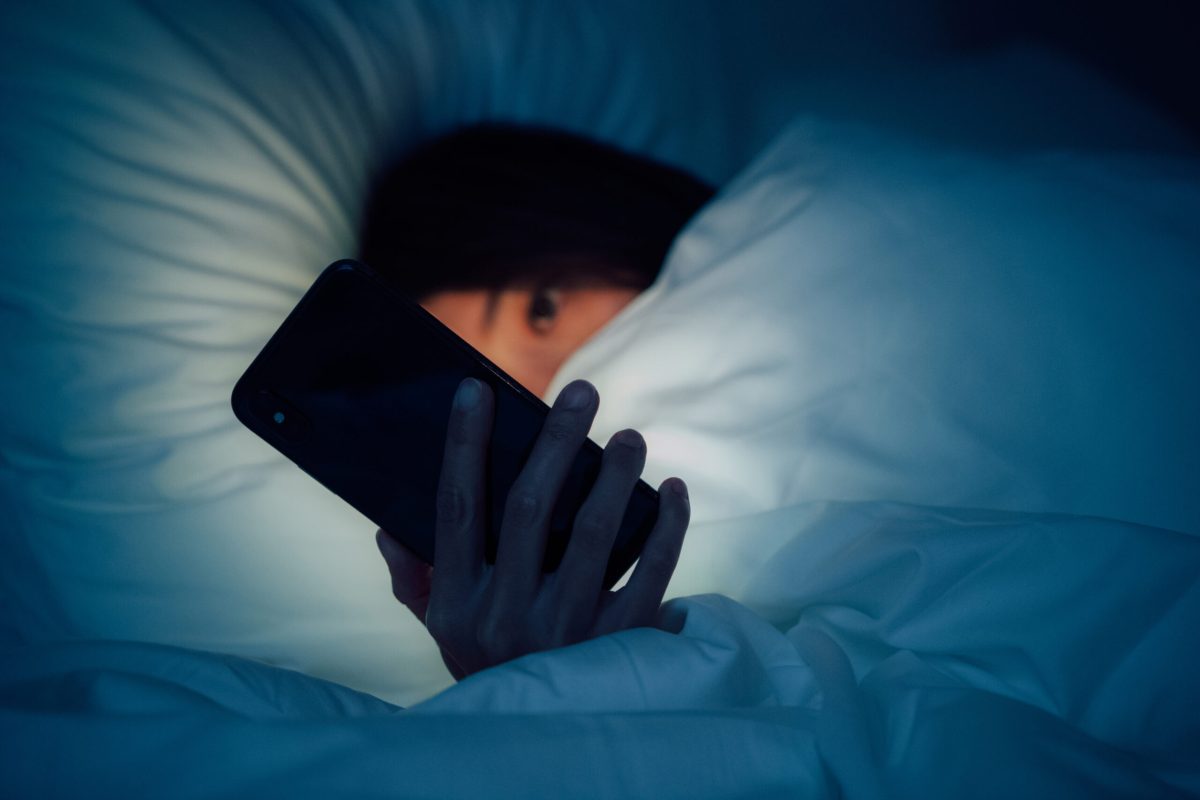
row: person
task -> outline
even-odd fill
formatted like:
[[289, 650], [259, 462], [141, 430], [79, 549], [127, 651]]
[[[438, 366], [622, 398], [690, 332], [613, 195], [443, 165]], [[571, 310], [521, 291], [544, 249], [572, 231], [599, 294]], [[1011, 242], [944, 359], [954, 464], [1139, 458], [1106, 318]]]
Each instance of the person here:
[[712, 196], [714, 188], [678, 169], [561, 131], [502, 125], [478, 125], [436, 139], [381, 174], [368, 195], [361, 231], [359, 257], [407, 296], [415, 300], [532, 392], [541, 396], [565, 359], [654, 281], [677, 234]]
[[[534, 393], [542, 395], [567, 358], [654, 281], [677, 234], [713, 194], [712, 187], [677, 169], [565, 132], [505, 125], [479, 125], [460, 130], [423, 146], [380, 175], [371, 188], [363, 216], [358, 257]], [[616, 432], [604, 449], [599, 476], [576, 514], [567, 551], [555, 572], [541, 573], [549, 516], [571, 463], [586, 437], [600, 400], [594, 387], [582, 380], [569, 383], [554, 402], [541, 433], [505, 504], [495, 565], [485, 563], [484, 473], [495, 397], [484, 383], [469, 379], [460, 386], [452, 407], [438, 494], [434, 569], [381, 529], [376, 538], [391, 575], [393, 594], [425, 624], [455, 679], [513, 658], [628, 628], [652, 624], [678, 558], [690, 511], [684, 481], [671, 477], [661, 484], [658, 520], [626, 585], [615, 592], [603, 589], [603, 573], [629, 497], [645, 463], [646, 443], [635, 430]]]

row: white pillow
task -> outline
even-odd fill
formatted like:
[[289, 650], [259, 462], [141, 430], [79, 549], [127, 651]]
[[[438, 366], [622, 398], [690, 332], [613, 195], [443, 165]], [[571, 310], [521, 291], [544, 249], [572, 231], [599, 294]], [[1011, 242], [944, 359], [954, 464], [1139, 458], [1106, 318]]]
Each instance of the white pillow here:
[[17, 641], [96, 637], [161, 642], [254, 657], [336, 680], [409, 704], [449, 680], [428, 638], [391, 598], [370, 525], [236, 423], [227, 400], [234, 381], [323, 266], [353, 251], [366, 177], [386, 154], [461, 122], [487, 117], [554, 123], [684, 165], [715, 181], [726, 178], [768, 140], [785, 118], [771, 98], [779, 83], [754, 78], [792, 63], [786, 38], [766, 45], [756, 35], [780, 10], [749, 14], [730, 4], [706, 1], [684, 25], [672, 5], [539, 2], [419, 3], [161, 4], [129, 2], [4, 5], [0, 36], [4, 113], [0, 120], [0, 253], [0, 369], [4, 375], [0, 422], [0, 638]]
[[670, 255], [660, 280], [565, 364], [549, 391], [578, 376], [596, 382], [603, 402], [593, 434], [600, 440], [620, 428], [635, 427], [648, 439], [650, 478], [682, 475], [692, 487], [694, 518], [705, 520], [766, 510], [805, 500], [890, 500], [921, 504], [1096, 515], [1200, 534], [1200, 226], [1200, 161], [1098, 150], [992, 155], [802, 118], [697, 218]]

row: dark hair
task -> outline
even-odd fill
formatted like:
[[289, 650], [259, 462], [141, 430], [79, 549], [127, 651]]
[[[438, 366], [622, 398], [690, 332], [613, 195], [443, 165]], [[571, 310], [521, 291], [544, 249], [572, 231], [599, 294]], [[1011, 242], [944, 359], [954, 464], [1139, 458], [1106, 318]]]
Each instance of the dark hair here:
[[537, 128], [490, 124], [461, 129], [421, 147], [382, 174], [371, 189], [361, 230], [359, 258], [416, 300], [441, 290], [516, 287], [601, 285], [643, 289], [653, 282], [676, 235], [713, 193], [713, 188], [678, 169], [570, 134]]

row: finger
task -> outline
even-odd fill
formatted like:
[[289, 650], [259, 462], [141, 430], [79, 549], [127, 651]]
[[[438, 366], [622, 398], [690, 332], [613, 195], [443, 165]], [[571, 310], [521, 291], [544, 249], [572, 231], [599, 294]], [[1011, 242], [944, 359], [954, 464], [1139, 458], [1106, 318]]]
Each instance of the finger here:
[[690, 506], [686, 485], [679, 478], [669, 478], [659, 487], [660, 503], [658, 518], [642, 552], [627, 585], [620, 590], [620, 601], [624, 606], [621, 616], [626, 627], [651, 626], [654, 621], [677, 562], [690, 516]]
[[570, 539], [556, 578], [560, 593], [561, 616], [566, 630], [587, 629], [592, 618], [603, 584], [613, 545], [619, 531], [632, 493], [646, 461], [646, 444], [638, 431], [624, 430], [615, 434], [605, 448], [599, 474], [586, 500], [575, 516]]
[[380, 528], [376, 533], [376, 543], [387, 565], [390, 574], [393, 595], [424, 623], [429, 600], [432, 568], [418, 556]]
[[[391, 574], [393, 595], [401, 602], [424, 624], [429, 603], [432, 567], [401, 543], [394, 539], [385, 530], [377, 529], [376, 541]], [[462, 679], [467, 673], [452, 655], [445, 648], [440, 648], [443, 662], [456, 681]]]
[[526, 599], [535, 590], [543, 561], [549, 521], [564, 481], [586, 437], [598, 406], [598, 395], [592, 385], [584, 381], [573, 381], [561, 392], [547, 417], [529, 458], [511, 489], [505, 503], [494, 576], [496, 587], [495, 601], [504, 606], [508, 601]]
[[493, 417], [493, 394], [481, 381], [469, 378], [461, 383], [455, 395], [448, 423], [445, 448], [436, 499], [435, 548], [436, 574], [433, 591], [467, 589], [475, 584], [484, 565], [486, 528], [485, 487], [487, 452]]

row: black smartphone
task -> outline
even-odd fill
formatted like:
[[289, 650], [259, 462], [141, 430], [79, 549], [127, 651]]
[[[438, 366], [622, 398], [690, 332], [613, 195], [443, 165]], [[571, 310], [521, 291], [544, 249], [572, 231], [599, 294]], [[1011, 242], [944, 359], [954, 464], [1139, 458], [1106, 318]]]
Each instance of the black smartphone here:
[[[232, 393], [233, 412], [241, 422], [318, 481], [433, 565], [436, 497], [451, 402], [460, 381], [470, 376], [490, 385], [496, 398], [486, 482], [488, 512], [487, 558], [494, 561], [505, 499], [528, 457], [550, 408], [417, 304], [396, 291], [366, 265], [344, 259], [327, 267], [237, 382]], [[552, 513], [544, 570], [554, 570], [564, 553], [574, 516], [598, 475], [602, 450], [589, 438], [579, 452]], [[657, 517], [658, 493], [640, 479], [631, 496], [607, 569], [605, 586], [611, 587], [636, 560]]]

